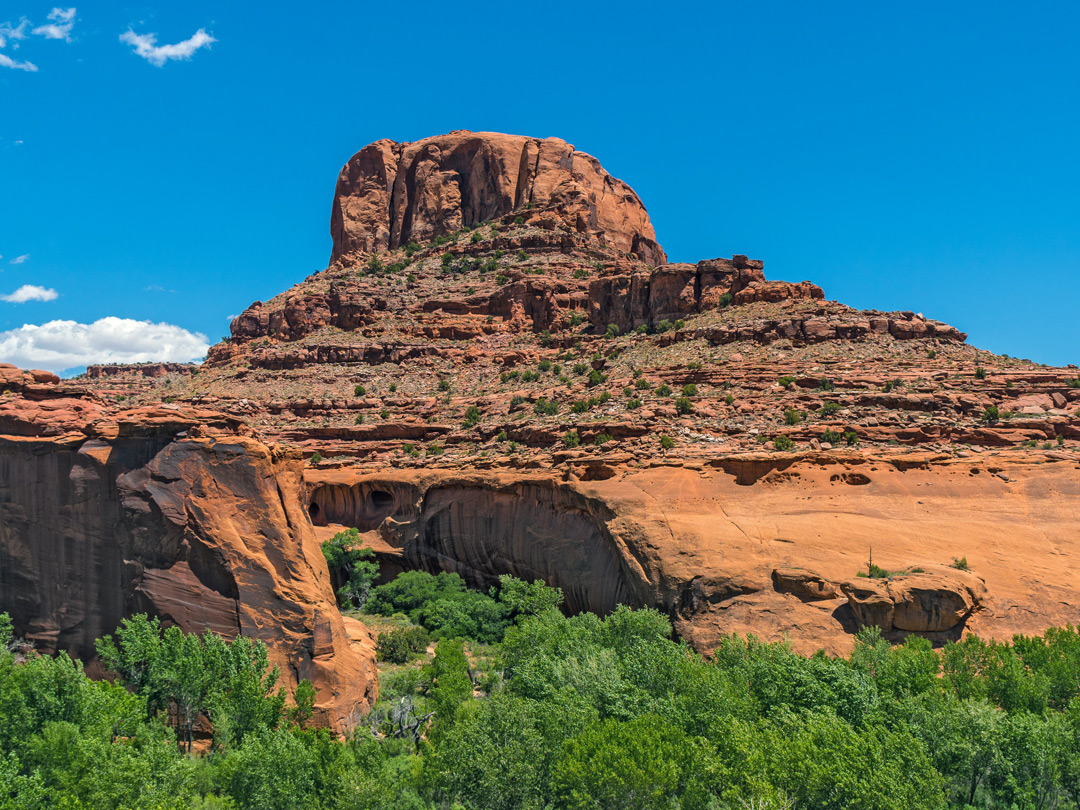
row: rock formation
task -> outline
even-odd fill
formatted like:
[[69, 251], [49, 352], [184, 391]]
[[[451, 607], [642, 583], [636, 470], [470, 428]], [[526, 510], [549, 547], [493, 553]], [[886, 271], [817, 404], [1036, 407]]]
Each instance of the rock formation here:
[[[299, 455], [260, 443], [239, 420], [211, 411], [163, 406], [120, 411], [56, 387], [50, 400], [48, 386], [27, 384], [10, 390], [0, 403], [0, 609], [11, 614], [16, 631], [44, 653], [66, 651], [92, 662], [95, 639], [113, 632], [124, 616], [143, 611], [194, 633], [208, 628], [229, 638], [242, 634], [265, 642], [286, 686], [307, 678], [317, 687], [319, 721], [343, 731], [352, 723], [352, 710], [373, 700], [375, 685], [372, 650], [350, 644], [336, 606], [324, 560], [303, 506]], [[43, 421], [38, 403], [43, 399], [55, 406]]]
[[665, 262], [642, 202], [628, 185], [610, 176], [595, 158], [556, 138], [539, 139], [493, 133], [454, 132], [405, 144], [383, 139], [367, 146], [351, 158], [339, 175], [331, 214], [332, 263], [353, 252], [371, 253], [404, 247], [408, 242], [422, 242], [511, 214], [549, 226], [553, 218], [577, 233], [591, 235], [618, 252], [635, 254], [651, 265]]
[[[562, 140], [458, 132], [409, 144], [380, 141], [361, 150], [342, 170], [334, 197], [332, 265], [240, 315], [202, 367], [110, 366], [61, 384], [46, 373], [0, 368], [0, 488], [0, 601], [42, 646], [89, 654], [88, 642], [132, 610], [152, 610], [193, 630], [207, 626], [264, 637], [289, 677], [316, 677], [326, 718], [339, 726], [371, 695], [374, 653], [360, 626], [338, 618], [316, 540], [355, 526], [390, 574], [401, 569], [452, 570], [479, 586], [508, 573], [563, 587], [569, 609], [607, 611], [619, 603], [655, 607], [670, 616], [678, 633], [703, 652], [732, 632], [789, 639], [799, 651], [848, 652], [858, 627], [875, 623], [894, 641], [916, 632], [939, 644], [972, 632], [998, 639], [1080, 621], [1080, 506], [1080, 371], [998, 356], [968, 345], [963, 331], [918, 313], [857, 310], [829, 300], [815, 283], [767, 280], [763, 263], [745, 256], [668, 264], [637, 195]], [[879, 580], [859, 578], [872, 549], [875, 562], [901, 574]], [[966, 557], [971, 573], [948, 567], [953, 557]]]

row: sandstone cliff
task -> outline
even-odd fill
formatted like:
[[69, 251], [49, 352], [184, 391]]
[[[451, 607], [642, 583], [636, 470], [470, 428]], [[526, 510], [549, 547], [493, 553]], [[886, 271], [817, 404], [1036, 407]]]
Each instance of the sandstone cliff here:
[[[318, 688], [318, 720], [342, 731], [350, 726], [353, 712], [374, 699], [373, 651], [350, 643], [336, 607], [324, 559], [303, 507], [300, 459], [255, 440], [238, 420], [209, 411], [165, 406], [123, 411], [61, 389], [38, 385], [12, 388], [0, 403], [0, 609], [10, 613], [17, 631], [44, 653], [65, 651], [92, 662], [95, 638], [113, 632], [123, 616], [143, 611], [194, 633], [208, 628], [229, 638], [242, 634], [265, 642], [286, 686], [307, 678]], [[41, 399], [53, 406], [42, 419]]]

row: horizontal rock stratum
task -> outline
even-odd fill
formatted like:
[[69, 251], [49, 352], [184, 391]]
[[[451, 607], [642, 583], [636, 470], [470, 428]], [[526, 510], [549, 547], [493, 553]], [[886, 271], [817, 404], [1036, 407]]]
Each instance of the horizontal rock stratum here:
[[363, 148], [340, 171], [331, 214], [332, 262], [355, 250], [366, 253], [399, 248], [412, 241], [421, 242], [517, 212], [530, 218], [556, 217], [577, 232], [595, 235], [616, 251], [633, 253], [651, 264], [662, 264], [666, 258], [656, 239], [644, 205], [630, 186], [607, 173], [596, 159], [558, 138], [541, 139], [495, 133], [459, 131], [406, 144], [382, 139]]

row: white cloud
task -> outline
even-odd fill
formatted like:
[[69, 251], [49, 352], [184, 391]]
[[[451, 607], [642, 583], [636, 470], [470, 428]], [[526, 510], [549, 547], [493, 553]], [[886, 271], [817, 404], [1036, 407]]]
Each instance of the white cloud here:
[[167, 60], [182, 60], [189, 59], [195, 51], [216, 41], [214, 37], [208, 34], [201, 28], [191, 37], [184, 41], [169, 45], [156, 45], [157, 39], [156, 34], [136, 34], [131, 28], [122, 34], [119, 40], [133, 46], [136, 54], [158, 67], [162, 67]]
[[[25, 39], [29, 22], [26, 18], [22, 18], [16, 27], [9, 22], [0, 23], [0, 48], [4, 48], [10, 43], [13, 50], [19, 48], [19, 41]], [[36, 65], [26, 60], [21, 61], [14, 59], [6, 54], [0, 52], [0, 67], [3, 67], [35, 73], [38, 69]]]
[[5, 67], [18, 70], [23, 70], [29, 72], [35, 72], [39, 69], [36, 65], [28, 61], [18, 61], [11, 58], [4, 53], [0, 53], [0, 67]]
[[45, 302], [54, 300], [58, 297], [58, 293], [53, 289], [28, 284], [20, 287], [12, 293], [5, 295], [0, 295], [0, 300], [11, 303], [24, 303], [30, 301], [40, 301]]
[[16, 329], [0, 332], [0, 360], [24, 368], [40, 368], [57, 372], [94, 363], [175, 362], [185, 362], [201, 358], [206, 354], [209, 344], [205, 335], [188, 331], [176, 325], [114, 317], [109, 316], [88, 324], [65, 320], [55, 320], [39, 325], [28, 324]]
[[14, 26], [9, 22], [0, 23], [0, 48], [4, 48], [9, 40], [13, 42], [12, 48], [18, 48], [18, 41], [26, 38], [26, 30], [29, 25], [29, 21], [25, 17], [20, 20], [18, 26]]
[[17, 265], [24, 263], [30, 259], [30, 254], [23, 254], [13, 258], [10, 262], [10, 264]]
[[67, 9], [53, 8], [47, 17], [51, 22], [33, 29], [32, 34], [43, 36], [49, 39], [57, 39], [71, 42], [70, 33], [74, 25], [75, 20], [76, 8], [72, 7]]

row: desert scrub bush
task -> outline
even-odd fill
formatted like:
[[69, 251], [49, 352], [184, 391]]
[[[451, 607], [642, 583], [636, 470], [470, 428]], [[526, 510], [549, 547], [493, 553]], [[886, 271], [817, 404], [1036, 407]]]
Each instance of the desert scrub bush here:
[[655, 393], [659, 396], [664, 397], [669, 397], [672, 393], [672, 388], [666, 384], [662, 384], [655, 389]]
[[589, 402], [585, 400], [575, 400], [571, 406], [571, 413], [578, 414], [585, 413], [589, 408]]
[[444, 451], [444, 446], [437, 443], [431, 443], [426, 449], [426, 453], [430, 456], [441, 455]]
[[987, 375], [987, 371], [982, 367], [977, 367], [974, 373], [975, 379], [986, 379]]
[[449, 381], [445, 379], [441, 379], [438, 384], [438, 390], [442, 392], [446, 392], [450, 391], [451, 386]]
[[364, 420], [364, 414], [357, 414], [354, 420], [354, 424], [358, 425], [363, 424]]
[[576, 279], [583, 279], [588, 277], [588, 271], [583, 268], [578, 268], [573, 271], [573, 277]]
[[376, 648], [378, 660], [400, 665], [407, 663], [417, 654], [425, 652], [431, 641], [431, 635], [422, 627], [411, 627], [394, 629], [378, 634]]
[[500, 381], [504, 384], [513, 380], [517, 379], [519, 376], [519, 372], [516, 370], [513, 371], [503, 372], [500, 375]]
[[730, 405], [734, 404], [735, 399], [733, 395], [729, 393], [725, 396], [724, 400], [725, 404]]
[[730, 292], [726, 292], [720, 296], [717, 303], [719, 308], [723, 308], [727, 307], [731, 305], [733, 301], [733, 296]]
[[384, 421], [390, 419], [391, 413], [387, 408], [382, 408], [379, 413], [380, 418]]
[[562, 439], [563, 445], [568, 448], [574, 448], [580, 446], [580, 436], [576, 430], [570, 430], [563, 434]]
[[695, 384], [691, 383], [683, 386], [681, 392], [683, 397], [692, 397], [698, 395], [698, 388]]
[[539, 373], [530, 370], [526, 370], [521, 374], [521, 378], [523, 382], [534, 382], [540, 379]]
[[311, 456], [309, 460], [311, 464], [317, 464], [323, 460], [323, 456], [318, 451], [314, 451]]
[[817, 390], [824, 391], [831, 391], [835, 389], [835, 385], [832, 381], [827, 378], [822, 378], [817, 386]]
[[675, 446], [675, 442], [670, 436], [666, 435], [662, 435], [659, 440], [662, 449], [666, 450], [670, 450]]
[[495, 438], [496, 442], [502, 443], [507, 441], [508, 436], [506, 430], [500, 430], [498, 434], [497, 434]]
[[577, 327], [581, 325], [584, 321], [584, 315], [578, 312], [573, 312], [575, 313], [571, 313], [569, 321], [571, 327]]
[[966, 571], [970, 570], [968, 562], [966, 557], [962, 557], [958, 558], [954, 557], [950, 567], [954, 568], [958, 570]]
[[648, 380], [644, 379], [643, 377], [639, 377], [636, 381], [634, 385], [637, 390], [641, 390], [643, 391], [651, 389], [651, 385]]
[[701, 362], [697, 361], [692, 361], [686, 364], [689, 370], [701, 370], [703, 366]]
[[773, 442], [774, 448], [779, 451], [789, 451], [793, 449], [794, 444], [791, 438], [786, 435], [780, 435], [775, 438]]
[[795, 382], [795, 378], [791, 375], [783, 375], [778, 379], [778, 383], [785, 389], [790, 389]]
[[844, 439], [847, 445], [852, 446], [857, 445], [859, 440], [857, 433], [853, 431], [845, 431], [844, 435]]
[[421, 249], [420, 244], [415, 241], [411, 241], [405, 246], [404, 250], [407, 257], [410, 258], [417, 252]]
[[687, 397], [678, 397], [675, 401], [675, 405], [677, 413], [683, 415], [691, 413], [694, 409], [692, 401]]
[[366, 395], [366, 390], [365, 386], [361, 384], [357, 384], [354, 388], [354, 396], [359, 397]]
[[605, 433], [600, 433], [595, 437], [594, 442], [595, 445], [602, 445], [614, 440], [614, 437], [609, 434]]
[[840, 410], [840, 405], [835, 402], [829, 401], [824, 403], [823, 403], [819, 411], [820, 415], [828, 417], [834, 415]]
[[620, 332], [618, 325], [613, 323], [609, 323], [607, 327], [605, 337], [609, 338], [614, 338], [619, 336]]
[[538, 365], [538, 370], [542, 372], [547, 372], [551, 370], [553, 365], [550, 360], [545, 359], [540, 361]]
[[506, 284], [510, 280], [507, 276], [502, 274], [498, 274], [495, 279], [496, 283], [501, 286]]
[[1075, 389], [1080, 388], [1080, 375], [1075, 379], [1067, 380], [1066, 385], [1070, 388]]
[[785, 425], [792, 426], [799, 424], [802, 420], [803, 416], [801, 412], [793, 408], [787, 408], [784, 413], [784, 421]]
[[830, 429], [826, 429], [821, 436], [821, 442], [835, 445], [839, 444], [842, 439], [841, 434]]
[[470, 405], [466, 410], [463, 424], [467, 429], [475, 426], [481, 421], [481, 412], [478, 406], [474, 405]]
[[641, 407], [642, 403], [641, 399], [634, 398], [629, 400], [626, 405], [627, 409], [631, 410], [635, 410]]
[[587, 365], [583, 362], [579, 362], [574, 364], [572, 368], [572, 372], [576, 375], [580, 375], [584, 374], [589, 370]]
[[587, 383], [588, 387], [594, 387], [607, 381], [607, 376], [594, 368], [589, 374]]
[[981, 418], [983, 422], [989, 425], [995, 425], [999, 420], [1001, 416], [999, 409], [996, 405], [991, 405], [985, 408]]
[[670, 320], [664, 319], [655, 324], [654, 328], [656, 333], [661, 334], [671, 330], [672, 324]]
[[559, 405], [557, 401], [548, 399], [541, 397], [536, 403], [534, 407], [534, 412], [539, 415], [546, 416], [552, 416], [557, 414], [559, 410]]

